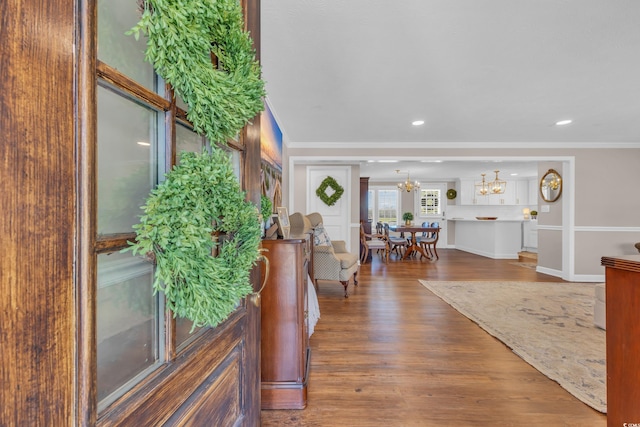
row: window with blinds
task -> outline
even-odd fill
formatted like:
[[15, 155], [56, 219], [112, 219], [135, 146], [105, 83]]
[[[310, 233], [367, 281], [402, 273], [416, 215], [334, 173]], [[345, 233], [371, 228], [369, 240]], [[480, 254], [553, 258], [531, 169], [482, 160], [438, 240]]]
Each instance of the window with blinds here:
[[419, 212], [419, 216], [437, 216], [441, 215], [441, 207], [440, 203], [441, 195], [441, 190], [437, 189], [420, 189]]

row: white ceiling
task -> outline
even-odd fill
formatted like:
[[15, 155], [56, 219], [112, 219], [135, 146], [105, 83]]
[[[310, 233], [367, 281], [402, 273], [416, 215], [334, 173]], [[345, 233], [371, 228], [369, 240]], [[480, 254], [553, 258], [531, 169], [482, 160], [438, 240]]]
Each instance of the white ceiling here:
[[[292, 147], [363, 147], [427, 147], [454, 148], [500, 146], [580, 147], [640, 143], [640, 0], [261, 0], [261, 61], [270, 105], [284, 133], [286, 143]], [[574, 122], [565, 127], [553, 126], [556, 121], [569, 118]], [[412, 120], [425, 119], [425, 126], [413, 127]]]

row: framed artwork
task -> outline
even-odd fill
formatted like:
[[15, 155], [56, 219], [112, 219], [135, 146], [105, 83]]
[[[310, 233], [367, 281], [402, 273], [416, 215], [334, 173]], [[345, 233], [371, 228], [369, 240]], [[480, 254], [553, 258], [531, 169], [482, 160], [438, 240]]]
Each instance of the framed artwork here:
[[277, 207], [277, 216], [275, 217], [278, 228], [278, 235], [284, 238], [289, 238], [290, 227], [288, 211], [286, 207]]
[[283, 134], [273, 114], [268, 98], [265, 98], [265, 110], [261, 112], [260, 131], [261, 159], [261, 182], [262, 194], [270, 199], [274, 208], [281, 205], [283, 201], [282, 194], [282, 156]]

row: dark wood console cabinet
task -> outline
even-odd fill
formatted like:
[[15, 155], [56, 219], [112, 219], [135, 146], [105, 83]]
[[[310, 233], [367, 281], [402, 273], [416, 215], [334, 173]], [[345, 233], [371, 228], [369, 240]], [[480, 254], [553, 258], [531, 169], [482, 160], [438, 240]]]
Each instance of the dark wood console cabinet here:
[[618, 427], [629, 424], [640, 423], [640, 256], [636, 255], [616, 257], [602, 257], [602, 265], [606, 267], [606, 349], [607, 371], [607, 425]]
[[360, 222], [363, 224], [365, 233], [371, 234], [372, 227], [371, 220], [368, 215], [368, 209], [369, 211], [368, 203], [369, 177], [361, 177], [360, 180]]
[[[360, 221], [366, 234], [371, 234], [372, 230], [372, 225], [371, 220], [369, 217], [368, 196], [369, 190], [369, 177], [360, 177]], [[362, 245], [360, 245], [360, 256], [362, 256], [364, 249]], [[369, 253], [367, 260], [371, 260], [371, 253]]]
[[311, 240], [310, 235], [286, 239], [272, 240], [263, 240], [263, 248], [268, 250], [265, 255], [269, 259], [270, 273], [266, 284], [261, 294], [261, 393], [262, 409], [304, 409], [307, 403], [307, 385], [310, 355], [307, 319], [308, 307], [308, 270], [311, 257]]

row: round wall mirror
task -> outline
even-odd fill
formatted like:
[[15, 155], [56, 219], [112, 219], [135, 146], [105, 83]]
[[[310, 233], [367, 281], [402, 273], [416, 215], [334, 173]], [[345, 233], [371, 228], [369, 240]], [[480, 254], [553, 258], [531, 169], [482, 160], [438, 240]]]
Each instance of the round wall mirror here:
[[559, 173], [553, 169], [549, 169], [544, 175], [541, 180], [539, 186], [542, 199], [547, 202], [555, 202], [560, 196], [562, 192], [562, 179]]

